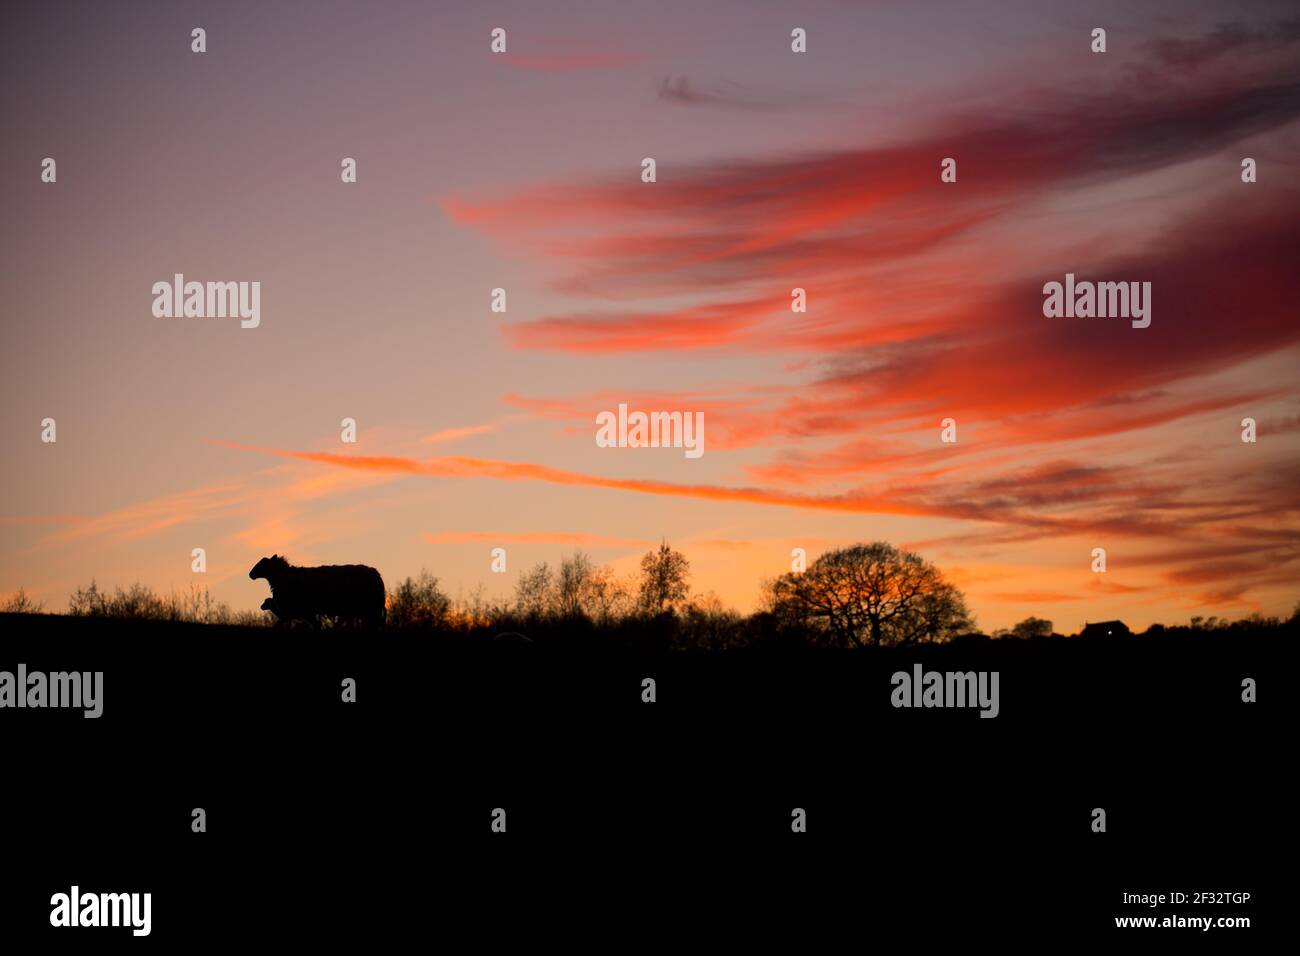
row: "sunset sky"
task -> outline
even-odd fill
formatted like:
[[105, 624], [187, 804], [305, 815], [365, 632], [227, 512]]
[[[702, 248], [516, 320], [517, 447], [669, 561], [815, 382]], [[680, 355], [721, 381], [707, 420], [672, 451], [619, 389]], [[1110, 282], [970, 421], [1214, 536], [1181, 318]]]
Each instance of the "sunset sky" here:
[[[297, 563], [372, 563], [391, 584], [426, 567], [450, 591], [509, 594], [521, 569], [580, 549], [626, 574], [664, 537], [691, 559], [693, 587], [751, 611], [762, 579], [790, 570], [790, 553], [879, 539], [920, 551], [960, 587], [985, 632], [1039, 615], [1069, 633], [1090, 620], [1178, 623], [1194, 615], [1287, 614], [1300, 597], [1300, 74], [1300, 18], [1287, 3], [664, 2], [538, 3], [170, 3], [5, 5], [3, 163], [0, 598], [22, 587], [57, 611], [88, 581], [183, 591], [196, 581], [236, 608], [256, 608], [268, 590], [246, 574], [257, 558], [277, 551]], [[595, 416], [618, 408], [705, 412], [705, 454], [595, 446]], [[155, 318], [151, 286], [181, 272], [188, 280], [261, 282], [261, 327], [221, 318]], [[1152, 283], [1152, 320], [1044, 317], [1042, 286], [1065, 277]], [[508, 573], [490, 573], [491, 548], [507, 548]], [[508, 53], [489, 52], [492, 28], [507, 29]], [[340, 182], [342, 158], [357, 158], [358, 183]], [[190, 573], [193, 547], [207, 549], [208, 573]], [[489, 311], [493, 287], [507, 289], [507, 314]], [[790, 52], [792, 28], [807, 29], [808, 53]], [[807, 289], [808, 312], [791, 313], [791, 288]], [[207, 53], [190, 52], [192, 28], [207, 29]], [[1107, 53], [1090, 52], [1092, 28], [1107, 29]], [[57, 159], [57, 183], [40, 182], [42, 158]], [[939, 182], [944, 157], [957, 159], [957, 183]], [[344, 417], [357, 419], [357, 444], [339, 440]], [[956, 419], [958, 443], [940, 442], [942, 419]], [[1258, 183], [1242, 183], [1242, 158], [1257, 160]], [[642, 158], [657, 160], [657, 183], [641, 182]], [[1242, 418], [1258, 422], [1258, 442], [1242, 443]], [[1089, 570], [1095, 547], [1107, 549], [1107, 573]], [[43, 418], [57, 420], [57, 443], [40, 441]]]

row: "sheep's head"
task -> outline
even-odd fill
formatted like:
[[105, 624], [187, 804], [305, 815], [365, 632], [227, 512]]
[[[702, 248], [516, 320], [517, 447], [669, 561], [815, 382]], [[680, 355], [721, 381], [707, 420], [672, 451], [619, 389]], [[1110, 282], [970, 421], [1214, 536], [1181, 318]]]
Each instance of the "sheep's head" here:
[[269, 580], [271, 576], [286, 567], [288, 562], [277, 554], [272, 556], [261, 558], [249, 572], [250, 579], [264, 578]]

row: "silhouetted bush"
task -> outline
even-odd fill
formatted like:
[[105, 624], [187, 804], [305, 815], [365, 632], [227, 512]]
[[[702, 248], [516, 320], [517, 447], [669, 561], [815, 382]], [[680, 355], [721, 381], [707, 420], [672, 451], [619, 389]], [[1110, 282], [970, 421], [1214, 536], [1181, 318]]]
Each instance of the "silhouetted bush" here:
[[195, 623], [263, 626], [270, 623], [266, 615], [250, 611], [233, 611], [227, 604], [214, 602], [207, 589], [191, 585], [189, 593], [179, 595], [173, 592], [164, 597], [138, 582], [127, 589], [117, 586], [111, 594], [98, 588], [93, 579], [89, 586], [78, 588], [69, 600], [69, 615], [81, 617], [97, 617], [134, 620], [152, 620]]
[[676, 637], [676, 644], [681, 647], [715, 651], [735, 649], [746, 645], [749, 641], [744, 626], [744, 619], [740, 614], [725, 607], [718, 597], [711, 592], [691, 599], [680, 616]]
[[26, 593], [24, 588], [19, 588], [19, 590], [9, 597], [0, 607], [0, 612], [7, 613], [26, 613], [30, 614], [43, 612], [44, 602], [36, 601], [30, 598]]
[[422, 570], [418, 579], [406, 578], [389, 595], [387, 606], [387, 622], [389, 626], [400, 628], [448, 629], [452, 622], [452, 601], [439, 587], [437, 578]]
[[1053, 630], [1053, 621], [1034, 617], [1029, 617], [1014, 625], [1010, 632], [1010, 636], [1023, 639], [1027, 638], [1052, 636]]
[[[725, 606], [715, 593], [690, 596], [685, 558], [664, 543], [643, 557], [639, 579], [620, 580], [609, 566], [598, 566], [579, 550], [555, 566], [543, 562], [519, 574], [512, 599], [487, 600], [481, 584], [468, 598], [447, 596], [427, 569], [399, 583], [387, 596], [387, 627], [430, 632], [471, 643], [514, 634], [516, 643], [595, 654], [612, 650], [718, 652], [751, 651], [756, 653], [946, 642], [968, 645], [988, 642], [990, 637], [975, 630], [962, 595], [924, 559], [881, 542], [828, 551], [802, 572], [763, 582], [767, 606], [747, 617]], [[94, 581], [73, 593], [67, 610], [71, 616], [225, 624], [268, 625], [268, 613], [232, 611], [227, 605], [214, 602], [206, 589], [192, 586], [188, 594], [161, 596], [141, 584], [104, 592]], [[1238, 621], [1198, 616], [1183, 625], [1152, 625], [1138, 638], [1119, 620], [1090, 625], [1093, 631], [1115, 632], [1106, 639], [1126, 646], [1135, 641], [1216, 638], [1259, 634], [1296, 635], [1300, 630], [1299, 603], [1286, 621], [1256, 613]], [[992, 636], [1045, 646], [1064, 646], [1081, 638], [1054, 634], [1052, 621], [1031, 616]], [[43, 607], [20, 590], [0, 606], [9, 613], [35, 613]]]

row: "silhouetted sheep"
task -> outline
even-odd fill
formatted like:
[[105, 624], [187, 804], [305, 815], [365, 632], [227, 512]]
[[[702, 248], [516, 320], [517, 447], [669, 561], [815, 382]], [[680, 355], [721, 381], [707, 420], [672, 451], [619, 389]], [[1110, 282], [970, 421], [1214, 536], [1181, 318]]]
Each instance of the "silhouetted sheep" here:
[[272, 590], [272, 597], [263, 602], [262, 609], [272, 611], [282, 623], [303, 620], [317, 625], [328, 618], [341, 623], [382, 624], [384, 620], [386, 591], [381, 576], [376, 569], [362, 565], [296, 567], [277, 554], [260, 560], [249, 573], [251, 579], [265, 578]]

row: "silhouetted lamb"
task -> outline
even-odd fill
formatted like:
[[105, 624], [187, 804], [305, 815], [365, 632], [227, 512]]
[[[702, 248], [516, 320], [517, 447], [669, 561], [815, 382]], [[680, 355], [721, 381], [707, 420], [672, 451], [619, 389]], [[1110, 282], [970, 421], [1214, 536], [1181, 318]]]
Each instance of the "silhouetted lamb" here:
[[362, 565], [296, 567], [278, 555], [262, 559], [248, 572], [251, 579], [265, 578], [272, 590], [272, 597], [263, 603], [262, 608], [273, 612], [281, 622], [304, 621], [318, 625], [325, 620], [332, 619], [340, 623], [382, 624], [385, 617], [385, 586], [377, 569]]
[[[274, 596], [264, 600], [259, 609], [270, 612], [274, 617], [274, 623], [277, 628], [289, 628], [293, 626], [293, 621], [285, 617], [283, 613], [280, 609]], [[312, 621], [313, 625], [320, 622]]]
[[275, 599], [272, 597], [264, 600], [260, 607], [261, 610], [270, 612], [275, 616], [277, 625], [289, 624], [281, 617], [281, 613], [278, 608]]

